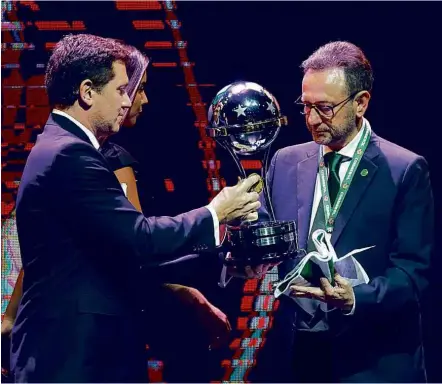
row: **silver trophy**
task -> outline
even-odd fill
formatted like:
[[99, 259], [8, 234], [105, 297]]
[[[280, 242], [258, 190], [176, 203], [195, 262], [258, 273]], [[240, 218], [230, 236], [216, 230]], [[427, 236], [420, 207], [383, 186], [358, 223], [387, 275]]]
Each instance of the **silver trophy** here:
[[263, 87], [253, 82], [240, 81], [230, 84], [219, 91], [211, 103], [208, 113], [208, 125], [205, 130], [209, 136], [215, 139], [220, 146], [229, 152], [240, 172], [242, 178], [248, 177], [238, 156], [259, 156], [262, 165], [260, 182], [252, 188], [258, 192], [262, 191], [270, 221], [250, 222], [244, 222], [238, 225], [230, 225], [227, 229], [227, 238], [224, 244], [231, 254], [231, 258], [226, 258], [224, 262], [229, 265], [254, 265], [266, 263], [274, 263], [296, 257], [298, 253], [298, 245], [297, 230], [295, 221], [276, 221], [270, 197], [269, 188], [265, 178], [268, 168], [269, 155], [271, 145], [276, 138], [282, 126], [287, 125], [287, 118], [281, 115], [280, 107], [275, 97]]

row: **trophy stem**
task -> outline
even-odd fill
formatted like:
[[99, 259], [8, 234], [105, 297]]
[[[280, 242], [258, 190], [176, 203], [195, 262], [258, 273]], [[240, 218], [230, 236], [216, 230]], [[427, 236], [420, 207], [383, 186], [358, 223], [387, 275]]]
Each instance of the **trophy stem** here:
[[267, 211], [270, 217], [271, 221], [276, 221], [274, 212], [270, 197], [269, 186], [268, 188], [267, 177], [268, 165], [270, 150], [270, 145], [267, 149], [266, 147], [264, 158], [263, 165], [261, 169], [261, 175], [263, 182], [264, 186], [263, 190]]
[[224, 145], [223, 147], [227, 150], [232, 157], [243, 179], [247, 178], [247, 175], [237, 155], [236, 154], [229, 145]]

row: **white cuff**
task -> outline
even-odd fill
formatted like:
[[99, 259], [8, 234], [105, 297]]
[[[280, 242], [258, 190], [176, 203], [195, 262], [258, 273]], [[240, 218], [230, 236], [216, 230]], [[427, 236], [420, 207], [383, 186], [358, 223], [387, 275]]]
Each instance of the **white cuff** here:
[[121, 183], [121, 187], [123, 191], [126, 198], [127, 198], [127, 190], [128, 188], [127, 183]]
[[351, 311], [347, 313], [343, 313], [344, 316], [350, 316], [354, 314], [355, 310], [356, 303], [355, 298], [354, 291], [352, 291], [353, 297], [353, 303], [354, 303]]
[[219, 221], [216, 213], [214, 209], [209, 205], [206, 206], [206, 207], [210, 212], [212, 216], [214, 225], [214, 229], [215, 243], [216, 247], [220, 246], [220, 242], [219, 225]]
[[220, 279], [218, 283], [218, 286], [222, 288], [225, 288], [232, 278], [234, 276], [230, 276], [228, 280], [226, 280], [227, 274], [227, 269], [226, 265], [223, 265], [220, 276]]

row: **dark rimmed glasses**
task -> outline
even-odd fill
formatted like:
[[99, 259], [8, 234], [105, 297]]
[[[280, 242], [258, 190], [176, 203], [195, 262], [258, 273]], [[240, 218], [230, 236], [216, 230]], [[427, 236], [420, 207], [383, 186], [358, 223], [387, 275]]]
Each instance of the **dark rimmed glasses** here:
[[322, 117], [328, 120], [333, 119], [336, 113], [335, 110], [337, 107], [342, 106], [346, 103], [354, 98], [360, 91], [356, 91], [349, 96], [345, 99], [335, 105], [331, 105], [323, 103], [314, 104], [310, 103], [305, 103], [301, 101], [302, 95], [297, 98], [295, 102], [296, 105], [302, 108], [300, 112], [303, 115], [309, 115], [314, 108], [318, 114]]

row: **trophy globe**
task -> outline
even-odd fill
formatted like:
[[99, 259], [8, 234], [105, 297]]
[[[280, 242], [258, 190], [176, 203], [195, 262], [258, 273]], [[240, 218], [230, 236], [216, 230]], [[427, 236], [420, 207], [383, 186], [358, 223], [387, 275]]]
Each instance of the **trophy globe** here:
[[280, 106], [275, 97], [259, 84], [253, 82], [239, 81], [228, 85], [219, 91], [211, 103], [208, 113], [208, 125], [206, 129], [207, 134], [231, 155], [243, 179], [247, 177], [245, 170], [240, 161], [241, 156], [258, 156], [262, 164], [260, 182], [251, 189], [263, 194], [266, 208], [270, 221], [244, 222], [236, 226], [231, 225], [227, 227], [227, 237], [225, 244], [232, 257], [225, 258], [224, 263], [228, 265], [253, 265], [278, 262], [295, 257], [298, 253], [298, 241], [296, 225], [295, 221], [276, 221], [266, 179], [270, 149], [271, 145], [277, 137], [282, 126], [287, 125], [287, 118], [281, 114]]

